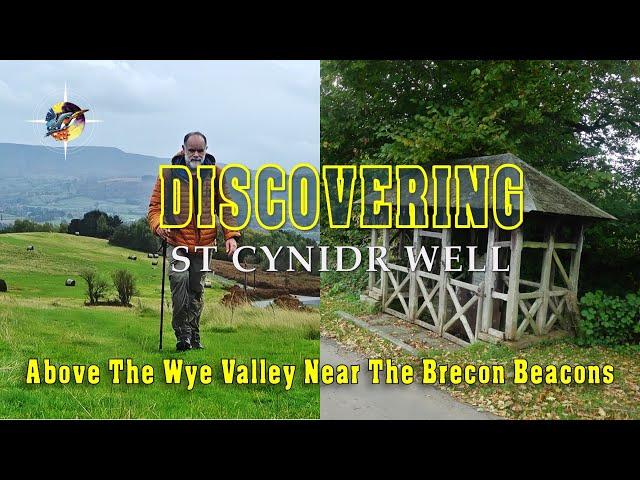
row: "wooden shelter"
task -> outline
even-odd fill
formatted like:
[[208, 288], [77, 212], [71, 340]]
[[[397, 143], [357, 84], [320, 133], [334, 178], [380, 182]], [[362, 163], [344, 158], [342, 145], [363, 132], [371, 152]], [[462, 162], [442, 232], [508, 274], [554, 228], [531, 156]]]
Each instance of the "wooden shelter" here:
[[[382, 311], [422, 326], [458, 344], [466, 345], [479, 340], [493, 342], [518, 340], [529, 331], [536, 335], [546, 335], [567, 310], [567, 301], [577, 294], [584, 228], [594, 221], [616, 219], [508, 152], [501, 155], [461, 159], [451, 164], [489, 165], [491, 179], [494, 169], [503, 164], [514, 164], [522, 168], [524, 180], [524, 222], [515, 230], [503, 230], [497, 227], [490, 212], [488, 229], [371, 229], [371, 246], [384, 246], [387, 251], [386, 264], [390, 271], [378, 270], [370, 273], [366, 295], [380, 302]], [[448, 272], [444, 267], [444, 246], [477, 246], [474, 261], [477, 270], [483, 264], [485, 272], [470, 272], [463, 259], [461, 272]], [[422, 260], [415, 271], [410, 271], [406, 247], [412, 245], [417, 255], [423, 245], [430, 252], [433, 246], [440, 247], [430, 272]], [[469, 202], [472, 208], [481, 208], [469, 185], [460, 182], [461, 198]], [[398, 208], [395, 189], [386, 191], [385, 199]], [[502, 268], [509, 267], [508, 272], [493, 271], [494, 260]], [[453, 185], [450, 192], [451, 208], [455, 209], [455, 193]], [[373, 196], [367, 196], [364, 202], [371, 203]], [[493, 247], [499, 247], [496, 260]]]

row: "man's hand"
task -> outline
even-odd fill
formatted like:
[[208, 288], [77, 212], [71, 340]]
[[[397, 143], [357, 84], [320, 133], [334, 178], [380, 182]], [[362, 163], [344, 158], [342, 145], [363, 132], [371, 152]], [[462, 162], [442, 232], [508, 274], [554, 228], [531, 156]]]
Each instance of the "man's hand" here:
[[238, 247], [235, 238], [230, 238], [225, 242], [226, 252], [229, 257], [231, 257], [232, 256], [234, 252], [237, 248]]

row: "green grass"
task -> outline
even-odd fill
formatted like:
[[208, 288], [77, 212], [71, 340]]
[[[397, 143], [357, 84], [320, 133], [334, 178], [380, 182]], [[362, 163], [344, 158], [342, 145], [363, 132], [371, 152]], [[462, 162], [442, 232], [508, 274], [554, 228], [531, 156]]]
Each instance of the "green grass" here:
[[[0, 277], [7, 281], [9, 292], [0, 294], [0, 418], [319, 418], [319, 387], [303, 385], [303, 359], [319, 357], [319, 314], [244, 307], [231, 310], [218, 303], [224, 292], [217, 284], [204, 292], [206, 302], [201, 321], [201, 334], [206, 350], [176, 353], [169, 305], [165, 306], [164, 335], [164, 351], [158, 352], [158, 339], [161, 275], [161, 260], [155, 269], [145, 254], [109, 245], [103, 240], [52, 233], [0, 234]], [[95, 268], [110, 280], [109, 273], [120, 268], [127, 268], [136, 278], [140, 294], [132, 300], [133, 308], [104, 306], [85, 307], [84, 281], [77, 274], [84, 267]], [[265, 358], [269, 364], [297, 364], [294, 386], [287, 392], [282, 385], [228, 385], [223, 383], [220, 368], [220, 358], [234, 358], [240, 363], [247, 363], [253, 358]], [[100, 384], [26, 385], [27, 362], [29, 358], [49, 359], [56, 365], [68, 364], [99, 365], [101, 376]], [[180, 385], [165, 384], [162, 360], [181, 357], [187, 364], [207, 364], [213, 367], [213, 382], [207, 385], [198, 383], [188, 392], [185, 378]], [[150, 385], [113, 384], [107, 366], [108, 358], [131, 358], [136, 365], [150, 364], [155, 369], [155, 382]], [[76, 278], [76, 287], [64, 287], [65, 278]], [[131, 253], [139, 256], [137, 261], [126, 260]], [[35, 245], [35, 252], [26, 252], [27, 245]]]
[[[365, 315], [375, 312], [372, 308], [360, 302], [358, 295], [334, 285], [332, 295], [322, 290], [321, 315], [321, 332], [369, 357], [393, 358], [397, 364], [411, 364], [419, 373], [422, 358], [432, 358], [439, 364], [474, 364], [505, 365], [508, 379], [504, 385], [457, 385], [447, 384], [441, 387], [447, 390], [456, 398], [501, 416], [516, 419], [640, 419], [640, 345], [612, 347], [580, 347], [570, 339], [559, 339], [541, 342], [525, 349], [515, 352], [503, 345], [493, 345], [480, 342], [468, 347], [448, 350], [432, 348], [426, 348], [420, 352], [420, 358], [411, 356], [394, 345], [370, 332], [338, 317], [335, 311], [342, 310], [357, 316]], [[614, 366], [614, 382], [608, 385], [523, 384], [516, 385], [508, 378], [515, 358], [525, 358], [529, 364], [550, 365], [599, 365], [610, 364]]]

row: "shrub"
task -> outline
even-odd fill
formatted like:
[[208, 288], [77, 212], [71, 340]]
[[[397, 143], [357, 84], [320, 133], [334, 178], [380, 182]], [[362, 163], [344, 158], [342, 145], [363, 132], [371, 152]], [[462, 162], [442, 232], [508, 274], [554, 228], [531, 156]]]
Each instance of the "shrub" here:
[[36, 232], [52, 232], [56, 231], [56, 227], [48, 222], [42, 224], [26, 219], [17, 219], [12, 226], [6, 226], [2, 229], [2, 233], [13, 233]]
[[578, 343], [585, 345], [610, 345], [640, 343], [640, 294], [627, 294], [624, 298], [605, 295], [601, 290], [590, 292], [582, 296], [580, 308], [581, 320], [578, 331]]
[[160, 240], [151, 231], [145, 218], [142, 218], [128, 225], [122, 224], [116, 227], [109, 240], [109, 244], [124, 247], [129, 249], [147, 252], [157, 252], [160, 245]]
[[[332, 295], [341, 292], [361, 292], [368, 286], [367, 257], [367, 252], [365, 248], [360, 246], [361, 255], [363, 260], [360, 266], [355, 271], [341, 272], [336, 271], [337, 265], [337, 254], [334, 249], [330, 249], [328, 253], [328, 271], [321, 274], [321, 288], [329, 287]], [[343, 261], [343, 266], [347, 268], [353, 265], [355, 261], [355, 254], [350, 249], [344, 250]]]
[[72, 219], [68, 226], [68, 233], [73, 234], [76, 232], [83, 236], [89, 236], [101, 238], [109, 238], [114, 232], [114, 230], [122, 224], [122, 220], [116, 215], [112, 217], [101, 211], [96, 210], [85, 213], [82, 219]]
[[80, 272], [80, 276], [84, 279], [87, 284], [87, 288], [86, 293], [89, 299], [89, 303], [93, 305], [98, 303], [99, 299], [104, 297], [108, 289], [108, 282], [103, 278], [94, 270], [86, 269]]
[[126, 270], [118, 270], [112, 273], [113, 284], [118, 294], [119, 299], [122, 305], [128, 306], [132, 297], [138, 293], [134, 278], [132, 274]]

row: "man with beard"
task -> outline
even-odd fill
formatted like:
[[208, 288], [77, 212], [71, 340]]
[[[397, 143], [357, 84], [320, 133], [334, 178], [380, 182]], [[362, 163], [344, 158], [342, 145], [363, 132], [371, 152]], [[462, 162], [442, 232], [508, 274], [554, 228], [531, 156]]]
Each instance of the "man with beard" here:
[[[208, 264], [204, 265], [202, 247], [212, 247], [216, 241], [216, 228], [197, 228], [198, 210], [193, 211], [189, 222], [181, 221], [179, 217], [174, 216], [172, 224], [188, 223], [182, 228], [160, 228], [161, 204], [161, 183], [159, 177], [155, 184], [149, 205], [148, 220], [151, 231], [167, 242], [167, 257], [171, 260], [169, 274], [173, 311], [173, 326], [177, 341], [176, 350], [181, 351], [204, 348], [199, 333], [200, 318], [204, 304], [203, 297], [206, 272], [200, 271], [204, 268], [208, 268], [211, 257], [210, 253], [205, 257]], [[218, 213], [218, 206], [222, 201], [218, 186], [221, 168], [216, 166], [215, 180], [211, 182], [209, 170], [202, 168], [202, 197], [203, 205], [199, 205], [197, 168], [201, 165], [215, 165], [215, 158], [207, 152], [207, 141], [205, 135], [199, 132], [189, 132], [184, 138], [182, 150], [172, 158], [172, 165], [183, 165], [187, 167], [191, 176], [191, 183], [186, 177], [187, 173], [182, 169], [166, 169], [165, 174], [165, 198], [171, 199], [174, 179], [179, 178], [182, 199], [191, 197], [196, 208], [202, 207], [202, 225], [213, 225], [213, 218], [205, 213], [213, 211], [208, 203], [212, 197], [210, 188], [213, 188], [214, 213]], [[229, 230], [223, 227], [226, 253], [231, 257], [237, 248], [236, 238], [241, 235], [239, 231]], [[179, 249], [180, 255], [188, 257], [190, 263], [188, 269], [183, 261], [174, 259], [173, 250], [178, 247], [187, 247]], [[225, 213], [225, 225], [236, 226], [235, 218]], [[226, 183], [222, 183], [225, 195], [229, 197]], [[188, 191], [190, 183], [193, 189]]]

